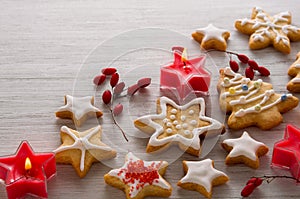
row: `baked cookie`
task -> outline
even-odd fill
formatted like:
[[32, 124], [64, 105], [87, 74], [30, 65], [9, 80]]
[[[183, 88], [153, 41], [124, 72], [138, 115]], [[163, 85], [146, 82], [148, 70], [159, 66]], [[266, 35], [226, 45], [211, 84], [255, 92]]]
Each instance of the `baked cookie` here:
[[227, 47], [227, 41], [230, 36], [230, 32], [226, 30], [218, 28], [211, 24], [210, 24], [206, 27], [197, 29], [193, 34], [192, 32], [192, 37], [199, 43], [202, 48], [207, 50], [210, 49], [215, 49], [223, 51], [225, 51]]
[[251, 19], [246, 18], [244, 19], [240, 19], [236, 20], [235, 25], [236, 29], [242, 33], [249, 35], [251, 35], [249, 41], [249, 45], [251, 49], [262, 49], [272, 45], [279, 51], [285, 53], [290, 53], [290, 41], [300, 41], [300, 30], [298, 27], [291, 25], [291, 14], [288, 12], [282, 12], [276, 15], [271, 16], [259, 7], [255, 7], [252, 11]]
[[172, 192], [172, 188], [170, 184], [162, 177], [165, 174], [168, 164], [166, 161], [145, 161], [138, 158], [131, 153], [126, 154], [125, 164], [119, 169], [114, 169], [104, 175], [104, 181], [108, 184], [124, 191], [127, 199], [141, 199], [147, 196], [169, 197]]
[[224, 131], [224, 125], [213, 119], [205, 116], [205, 103], [203, 98], [197, 98], [182, 106], [177, 105], [174, 101], [166, 97], [162, 97], [157, 100], [157, 114], [144, 116], [137, 119], [134, 122], [135, 127], [146, 133], [152, 134], [148, 143], [146, 151], [149, 153], [168, 148], [173, 143], [178, 143], [179, 148], [188, 153], [199, 157], [201, 153], [201, 139], [208, 135], [217, 135]]
[[85, 120], [89, 117], [101, 117], [102, 113], [98, 108], [94, 106], [94, 97], [90, 96], [80, 97], [74, 97], [66, 94], [65, 99], [65, 105], [59, 108], [57, 112], [56, 113], [56, 117], [58, 117], [64, 119], [72, 119], [74, 122], [76, 126], [81, 126]]
[[231, 113], [228, 119], [228, 127], [234, 129], [242, 129], [251, 126], [256, 126], [264, 130], [270, 129], [278, 125], [282, 122], [283, 118], [281, 114], [295, 108], [298, 104], [299, 99], [290, 94], [278, 94], [272, 89], [272, 85], [264, 82], [260, 79], [252, 81], [248, 78], [242, 76], [241, 74], [233, 72], [229, 67], [220, 70], [220, 78], [217, 86], [220, 94], [219, 102], [222, 110], [226, 111], [227, 113]]
[[79, 177], [83, 178], [87, 173], [94, 162], [98, 162], [102, 160], [109, 159], [116, 157], [116, 151], [112, 149], [108, 146], [101, 142], [101, 126], [97, 126], [83, 132], [76, 131], [72, 129], [62, 125], [61, 130], [61, 135], [62, 145], [55, 150], [54, 150], [56, 161], [57, 163], [68, 164], [72, 164], [77, 173]]
[[210, 159], [204, 159], [206, 160], [198, 161], [183, 161], [183, 167], [185, 175], [182, 179], [178, 181], [177, 185], [185, 189], [197, 191], [202, 194], [207, 198], [211, 198], [212, 194], [212, 187], [226, 183], [229, 179], [227, 175], [224, 173], [214, 168], [214, 161]]
[[288, 82], [287, 87], [288, 90], [292, 92], [300, 92], [300, 52], [298, 52], [296, 57], [296, 61], [290, 66], [288, 71], [288, 75], [292, 77], [292, 79]]
[[228, 152], [229, 152], [228, 156], [226, 158], [225, 163], [229, 165], [233, 164], [242, 163], [252, 168], [257, 169], [259, 166], [259, 158], [267, 153], [269, 149], [268, 148], [264, 143], [260, 142], [257, 141], [250, 137], [248, 133], [245, 131], [240, 138], [232, 139], [227, 139], [222, 142], [222, 147]]

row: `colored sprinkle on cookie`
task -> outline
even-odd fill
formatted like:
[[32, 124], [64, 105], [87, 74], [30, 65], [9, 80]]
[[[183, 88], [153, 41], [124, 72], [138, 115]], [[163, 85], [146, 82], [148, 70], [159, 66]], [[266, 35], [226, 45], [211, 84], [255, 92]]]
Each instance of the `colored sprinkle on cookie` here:
[[172, 189], [171, 185], [162, 177], [167, 169], [168, 163], [165, 161], [145, 161], [138, 158], [131, 153], [128, 153], [125, 160], [125, 164], [119, 169], [114, 169], [107, 173], [104, 177], [105, 182], [110, 185], [123, 190], [126, 194], [126, 199], [141, 199], [147, 196], [154, 196], [167, 197], [171, 195]]

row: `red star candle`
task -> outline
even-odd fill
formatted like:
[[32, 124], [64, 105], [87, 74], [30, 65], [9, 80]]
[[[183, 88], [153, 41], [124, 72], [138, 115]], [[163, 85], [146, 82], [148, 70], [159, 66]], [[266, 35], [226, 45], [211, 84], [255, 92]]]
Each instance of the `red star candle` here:
[[207, 95], [208, 94], [211, 78], [211, 74], [204, 67], [205, 62], [206, 58], [204, 55], [192, 59], [188, 59], [187, 56], [186, 50], [181, 47], [173, 47], [174, 58], [174, 62], [161, 67], [160, 74], [160, 87], [163, 92], [167, 93], [171, 93], [179, 99], [183, 99], [187, 97], [191, 93], [195, 95], [203, 94]]
[[8, 156], [4, 157], [0, 157], [0, 178], [3, 182], [6, 187], [7, 195], [8, 199], [12, 199], [21, 198], [27, 195], [35, 196], [41, 198], [48, 198], [47, 189], [47, 180], [54, 176], [56, 174], [56, 170], [55, 153], [35, 153], [32, 149], [27, 141], [23, 141], [20, 145], [15, 155]]
[[300, 181], [300, 130], [295, 127], [291, 125], [287, 125], [283, 139], [275, 143], [274, 146], [272, 158], [272, 166], [281, 167], [279, 168], [289, 169], [294, 178], [295, 178]]

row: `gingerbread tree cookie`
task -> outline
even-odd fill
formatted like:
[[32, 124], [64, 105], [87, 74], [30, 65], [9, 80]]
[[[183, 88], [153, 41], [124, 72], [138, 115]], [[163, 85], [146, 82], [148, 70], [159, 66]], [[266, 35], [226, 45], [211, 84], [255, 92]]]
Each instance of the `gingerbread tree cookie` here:
[[286, 112], [294, 108], [298, 105], [298, 99], [290, 94], [278, 94], [272, 89], [272, 85], [264, 82], [260, 79], [252, 82], [249, 78], [244, 77], [240, 74], [234, 72], [228, 67], [220, 70], [220, 77], [218, 85], [218, 90], [220, 94], [219, 102], [222, 109], [228, 113], [231, 113], [228, 119], [228, 127], [234, 129], [240, 129], [251, 126], [256, 126], [264, 130], [270, 129], [278, 125], [282, 122], [283, 118], [281, 114]]
[[291, 25], [291, 14], [288, 12], [282, 12], [276, 15], [272, 16], [268, 14], [263, 10], [261, 8], [255, 7], [252, 12], [251, 19], [246, 18], [244, 19], [240, 19], [236, 20], [235, 25], [236, 29], [244, 34], [251, 35], [249, 41], [249, 45], [251, 49], [262, 49], [271, 45], [276, 49], [284, 53], [290, 53], [290, 41], [300, 41], [300, 28], [295, 26]]
[[292, 77], [291, 81], [289, 81], [287, 85], [287, 89], [292, 92], [300, 92], [300, 53], [299, 51], [296, 57], [296, 60], [290, 67], [288, 71], [288, 75]]

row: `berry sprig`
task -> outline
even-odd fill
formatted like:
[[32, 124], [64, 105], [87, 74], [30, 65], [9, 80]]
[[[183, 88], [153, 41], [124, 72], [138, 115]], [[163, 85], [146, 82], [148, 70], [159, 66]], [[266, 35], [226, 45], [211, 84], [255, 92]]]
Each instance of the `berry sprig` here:
[[[270, 71], [265, 67], [263, 66], [259, 66], [257, 62], [254, 60], [249, 59], [249, 58], [247, 55], [241, 54], [235, 52], [229, 51], [222, 51], [220, 52], [224, 52], [230, 55], [229, 65], [231, 69], [235, 72], [238, 72], [240, 67], [240, 66], [237, 61], [233, 60], [232, 57], [232, 56], [236, 56], [239, 61], [244, 64], [246, 64], [248, 65], [245, 70], [245, 76], [250, 79], [252, 80], [254, 78], [255, 72], [256, 71], [257, 71], [263, 76], [268, 76], [270, 75]], [[213, 50], [205, 51], [207, 52], [214, 51], [218, 51], [220, 50], [211, 49]]]
[[[128, 139], [124, 131], [121, 127], [116, 120], [115, 116], [117, 116], [121, 114], [123, 110], [123, 105], [120, 103], [114, 106], [114, 100], [117, 98], [126, 96], [130, 96], [134, 95], [137, 91], [150, 85], [151, 83], [151, 78], [143, 78], [139, 79], [136, 83], [132, 85], [127, 88], [125, 88], [125, 83], [123, 82], [119, 82], [120, 78], [119, 72], [118, 74], [116, 68], [107, 67], [109, 68], [104, 68], [100, 71], [103, 73], [94, 77], [93, 82], [96, 86], [100, 86], [104, 83], [108, 76], [110, 76], [110, 80], [109, 81], [110, 85], [110, 89], [105, 90], [102, 94], [102, 101], [107, 107], [111, 114], [114, 124], [118, 127], [122, 134], [125, 140], [128, 142]], [[126, 95], [122, 95], [122, 93], [127, 91]]]
[[291, 176], [281, 176], [273, 175], [267, 176], [269, 175], [265, 175], [261, 177], [253, 177], [248, 180], [246, 184], [246, 185], [241, 192], [241, 196], [246, 197], [250, 196], [252, 192], [253, 192], [255, 188], [259, 186], [265, 181], [268, 183], [272, 182], [274, 179], [279, 178], [283, 178], [292, 179], [296, 181], [297, 183], [300, 182], [299, 180]]

